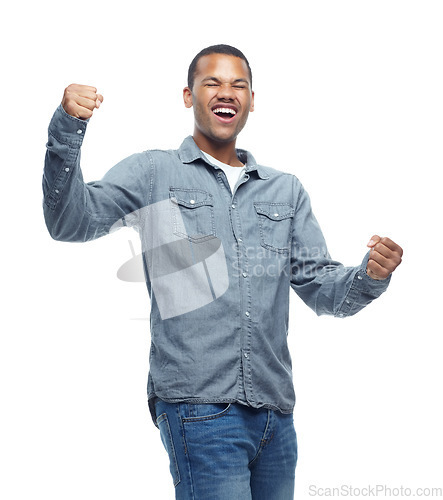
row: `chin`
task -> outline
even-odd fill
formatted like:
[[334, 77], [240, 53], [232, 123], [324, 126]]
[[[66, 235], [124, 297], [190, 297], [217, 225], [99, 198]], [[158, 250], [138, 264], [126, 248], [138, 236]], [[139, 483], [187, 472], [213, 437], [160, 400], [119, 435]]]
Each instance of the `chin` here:
[[215, 142], [217, 142], [221, 144], [227, 144], [235, 141], [236, 139], [236, 137], [230, 137], [224, 138], [220, 137], [216, 137], [212, 139]]
[[233, 134], [235, 135], [229, 134], [231, 135], [216, 134], [212, 134], [211, 137], [212, 140], [216, 142], [223, 143], [228, 143], [232, 142], [236, 140], [238, 134]]

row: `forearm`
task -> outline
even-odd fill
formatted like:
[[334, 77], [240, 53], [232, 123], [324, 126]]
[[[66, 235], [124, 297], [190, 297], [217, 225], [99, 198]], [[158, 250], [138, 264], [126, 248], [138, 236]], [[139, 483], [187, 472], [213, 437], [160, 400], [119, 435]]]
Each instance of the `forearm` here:
[[299, 296], [319, 315], [333, 315], [341, 318], [354, 315], [381, 295], [388, 288], [390, 277], [384, 280], [375, 280], [368, 276], [366, 269], [369, 254], [367, 254], [360, 266], [352, 267], [344, 267], [341, 263], [326, 259], [318, 260], [316, 264], [298, 261], [297, 278], [293, 274], [292, 286]]

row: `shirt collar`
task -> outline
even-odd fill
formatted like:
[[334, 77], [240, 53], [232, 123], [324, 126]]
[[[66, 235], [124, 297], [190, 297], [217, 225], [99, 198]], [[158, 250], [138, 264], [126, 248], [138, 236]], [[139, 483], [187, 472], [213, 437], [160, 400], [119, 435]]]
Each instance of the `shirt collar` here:
[[[188, 136], [183, 142], [180, 147], [178, 153], [181, 160], [185, 164], [194, 162], [195, 160], [200, 159], [208, 163], [206, 158], [196, 144], [192, 136]], [[236, 149], [237, 155], [241, 162], [246, 165], [245, 172], [248, 173], [256, 170], [258, 175], [261, 179], [269, 179], [269, 175], [264, 170], [262, 166], [258, 165], [250, 152], [242, 149]]]

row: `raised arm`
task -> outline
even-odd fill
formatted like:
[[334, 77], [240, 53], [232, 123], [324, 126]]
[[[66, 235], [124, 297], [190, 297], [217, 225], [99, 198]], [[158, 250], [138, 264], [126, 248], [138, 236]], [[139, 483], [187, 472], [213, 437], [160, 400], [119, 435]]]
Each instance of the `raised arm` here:
[[80, 164], [80, 151], [89, 120], [103, 101], [103, 97], [97, 91], [95, 87], [74, 84], [68, 86], [65, 90], [61, 104], [54, 113], [48, 129], [48, 139], [43, 178], [43, 205], [45, 220], [49, 232], [54, 239], [65, 241], [87, 241], [107, 234], [114, 223], [126, 215], [147, 205], [151, 175], [149, 163], [146, 158], [146, 153], [141, 153], [130, 156], [110, 169], [100, 181], [84, 183]]

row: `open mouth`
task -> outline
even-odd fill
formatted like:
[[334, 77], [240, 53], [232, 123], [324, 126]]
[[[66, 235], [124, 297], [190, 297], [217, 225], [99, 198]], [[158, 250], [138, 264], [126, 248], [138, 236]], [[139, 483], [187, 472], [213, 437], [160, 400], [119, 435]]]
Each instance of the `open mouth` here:
[[226, 123], [228, 123], [232, 121], [235, 117], [237, 113], [236, 109], [224, 107], [219, 106], [214, 108], [213, 107], [212, 111], [218, 119]]

